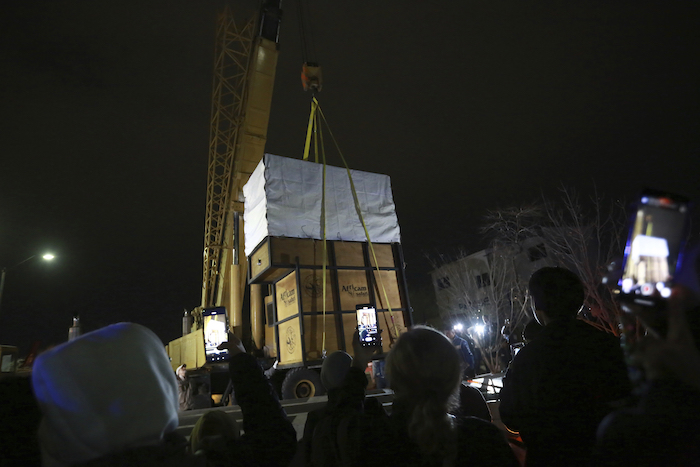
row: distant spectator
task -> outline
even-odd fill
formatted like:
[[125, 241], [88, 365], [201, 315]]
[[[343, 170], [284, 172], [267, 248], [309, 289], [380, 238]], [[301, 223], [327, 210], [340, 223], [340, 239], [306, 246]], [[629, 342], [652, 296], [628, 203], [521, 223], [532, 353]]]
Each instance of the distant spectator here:
[[204, 382], [199, 382], [196, 386], [195, 393], [192, 398], [192, 409], [200, 409], [211, 408], [214, 404], [210, 392], [210, 387], [208, 383]]
[[501, 339], [497, 351], [497, 355], [502, 371], [505, 371], [508, 367], [512, 359], [512, 355], [511, 346], [505, 339]]
[[481, 374], [482, 372], [483, 359], [481, 350], [473, 337], [470, 333], [466, 332], [464, 335], [464, 339], [467, 341], [474, 358], [474, 371], [475, 375]]
[[513, 327], [511, 324], [510, 319], [505, 319], [502, 327], [500, 332], [502, 336], [509, 345], [513, 345], [516, 343], [516, 339], [513, 339]]
[[194, 395], [193, 393], [194, 388], [187, 374], [186, 364], [181, 364], [176, 370], [176, 374], [178, 386], [178, 394], [179, 410], [184, 411], [194, 409], [193, 399]]
[[374, 358], [372, 361], [372, 377], [374, 380], [374, 389], [378, 389], [382, 390], [388, 387], [387, 386], [385, 372], [385, 366], [386, 362], [385, 358]]
[[444, 326], [444, 333], [452, 343], [457, 350], [461, 360], [462, 373], [465, 378], [474, 378], [476, 373], [475, 358], [469, 342], [463, 338], [457, 335], [453, 327], [449, 325]]
[[529, 287], [534, 303], [536, 321], [545, 327], [536, 338], [524, 346], [514, 358], [506, 374], [500, 396], [499, 412], [503, 423], [512, 430], [518, 431], [527, 448], [526, 466], [579, 466], [588, 464], [598, 424], [613, 409], [611, 403], [629, 395], [630, 386], [618, 338], [575, 318], [584, 301], [584, 287], [577, 275], [567, 269], [547, 267], [536, 271], [530, 279]]

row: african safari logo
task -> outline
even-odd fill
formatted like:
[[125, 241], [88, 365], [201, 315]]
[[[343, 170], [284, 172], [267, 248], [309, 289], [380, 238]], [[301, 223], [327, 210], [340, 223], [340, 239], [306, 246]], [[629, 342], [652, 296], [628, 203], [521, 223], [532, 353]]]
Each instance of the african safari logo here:
[[286, 329], [285, 335], [285, 339], [287, 350], [289, 354], [293, 354], [296, 346], [296, 334], [292, 325], [288, 325]]
[[317, 277], [316, 274], [310, 274], [304, 278], [303, 288], [305, 293], [310, 297], [315, 299], [322, 295], [322, 288], [323, 286], [321, 277]]
[[346, 285], [341, 286], [341, 291], [348, 294], [352, 297], [369, 297], [368, 290], [366, 285], [355, 286], [355, 285], [351, 283]]
[[285, 290], [281, 293], [280, 297], [285, 306], [290, 306], [295, 304], [296, 302], [296, 289], [291, 289], [289, 290]]

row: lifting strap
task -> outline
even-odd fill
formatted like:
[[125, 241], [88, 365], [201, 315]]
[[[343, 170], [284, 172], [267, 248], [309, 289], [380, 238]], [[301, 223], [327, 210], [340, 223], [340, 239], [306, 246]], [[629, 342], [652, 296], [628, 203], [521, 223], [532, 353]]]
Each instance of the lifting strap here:
[[[318, 102], [316, 98], [312, 98], [312, 102], [305, 143], [303, 156], [303, 160], [308, 160], [310, 144], [312, 137], [312, 133], [315, 133], [317, 128], [316, 111], [318, 107]], [[315, 145], [315, 153], [316, 158], [315, 162], [318, 163], [318, 155], [317, 146]], [[321, 227], [325, 230], [325, 224]], [[316, 141], [317, 141], [317, 138], [312, 138]], [[323, 194], [325, 196], [325, 189]]]
[[399, 329], [394, 316], [383, 281], [379, 265], [371, 239], [360, 206], [350, 169], [330, 128], [316, 97], [313, 96], [304, 151], [303, 160], [308, 160], [311, 139], [313, 134], [314, 144], [315, 162], [319, 164], [319, 153], [318, 149], [320, 141], [323, 168], [322, 189], [321, 224], [323, 243], [322, 283], [323, 303], [322, 307], [323, 319], [322, 346], [322, 357], [326, 357], [326, 292], [327, 246], [325, 210], [326, 178], [326, 160], [321, 127], [321, 119], [326, 126], [336, 148], [347, 171], [355, 208], [365, 233], [376, 271], [376, 275], [389, 313], [394, 333], [393, 337], [389, 326], [386, 327], [389, 331], [390, 346], [399, 334]]

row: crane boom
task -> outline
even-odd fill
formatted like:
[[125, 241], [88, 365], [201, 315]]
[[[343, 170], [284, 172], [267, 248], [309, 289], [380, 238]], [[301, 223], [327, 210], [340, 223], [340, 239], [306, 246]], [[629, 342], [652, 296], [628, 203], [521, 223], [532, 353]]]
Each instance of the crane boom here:
[[231, 314], [230, 321], [234, 328], [240, 325], [242, 300], [246, 276], [246, 258], [238, 253], [242, 247], [239, 237], [239, 213], [243, 212], [242, 188], [263, 156], [267, 133], [278, 53], [278, 38], [281, 13], [279, 0], [265, 0], [258, 15], [242, 24], [237, 23], [228, 7], [224, 8], [218, 19], [216, 51], [212, 103], [205, 230], [202, 307], [225, 306]]

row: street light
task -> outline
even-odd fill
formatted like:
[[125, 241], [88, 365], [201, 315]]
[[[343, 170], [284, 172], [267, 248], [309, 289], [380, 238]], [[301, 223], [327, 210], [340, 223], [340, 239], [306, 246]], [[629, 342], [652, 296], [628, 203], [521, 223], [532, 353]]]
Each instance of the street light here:
[[[37, 257], [39, 255], [33, 255], [29, 257], [12, 266], [7, 267], [3, 267], [0, 277], [0, 311], [1, 311], [3, 291], [4, 291], [5, 280], [7, 271], [27, 262]], [[41, 258], [46, 261], [51, 261], [56, 257], [50, 253], [46, 253], [41, 256]]]

